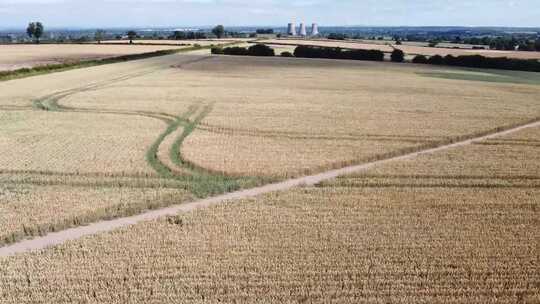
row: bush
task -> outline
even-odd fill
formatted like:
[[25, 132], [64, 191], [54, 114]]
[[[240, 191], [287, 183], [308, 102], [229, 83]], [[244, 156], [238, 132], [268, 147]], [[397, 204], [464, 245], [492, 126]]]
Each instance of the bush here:
[[262, 44], [258, 44], [251, 46], [248, 50], [248, 54], [251, 56], [275, 56], [275, 54], [274, 49], [266, 45]]
[[428, 60], [426, 56], [422, 55], [418, 55], [414, 57], [412, 61], [413, 63], [422, 64], [427, 64], [428, 62]]
[[287, 52], [282, 52], [281, 55], [283, 57], [294, 57], [294, 56], [291, 52], [285, 51]]
[[394, 49], [394, 50], [391, 55], [391, 61], [396, 62], [403, 62], [404, 60], [405, 55], [403, 51], [398, 49]]
[[211, 49], [211, 53], [214, 54], [224, 54], [224, 51], [222, 47], [216, 46], [217, 47], [212, 47]]
[[247, 49], [242, 47], [228, 47], [223, 49], [223, 54], [228, 55], [246, 56], [250, 54], [249, 53]]
[[444, 58], [442, 56], [438, 55], [434, 55], [429, 58], [428, 61], [429, 64], [440, 65], [444, 64]]
[[384, 61], [384, 52], [377, 50], [343, 50], [340, 48], [316, 47], [310, 46], [298, 46], [294, 52], [294, 57], [307, 58], [317, 58], [340, 59], [359, 60], [363, 60]]

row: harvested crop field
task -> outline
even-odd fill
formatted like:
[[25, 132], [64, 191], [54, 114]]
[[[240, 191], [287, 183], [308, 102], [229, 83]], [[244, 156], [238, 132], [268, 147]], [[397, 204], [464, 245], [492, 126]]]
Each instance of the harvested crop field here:
[[[444, 186], [375, 183], [368, 185], [355, 184], [356, 176], [343, 177], [336, 181], [226, 204], [75, 241], [50, 249], [0, 260], [0, 285], [4, 287], [1, 300], [7, 303], [63, 303], [77, 301], [157, 303], [181, 299], [186, 302], [209, 303], [221, 302], [254, 303], [338, 302], [343, 303], [537, 303], [540, 299], [538, 252], [540, 224], [538, 220], [538, 186], [537, 151], [511, 145], [500, 146], [496, 155], [490, 150], [477, 151], [478, 146], [486, 147], [491, 140], [471, 146], [462, 147], [414, 159], [387, 164], [388, 172], [406, 166], [410, 176], [422, 171], [427, 162], [431, 170], [439, 170]], [[450, 167], [459, 166], [461, 162], [478, 164], [476, 169], [464, 173], [494, 178], [506, 184], [479, 185], [463, 176], [458, 184], [450, 182], [457, 177]], [[529, 129], [500, 139], [526, 140], [539, 129]], [[507, 176], [498, 176], [512, 161], [520, 164]], [[513, 160], [519, 148], [522, 158]]]
[[79, 44], [41, 44], [37, 45], [25, 44], [16, 44], [12, 45], [0, 45], [0, 71], [13, 70], [51, 64], [77, 62], [83, 60], [101, 59], [125, 55], [147, 53], [154, 52], [160, 50], [177, 49], [180, 47], [172, 45], [170, 46], [164, 45], [160, 46], [144, 45], [101, 45]]
[[461, 49], [437, 47], [430, 47], [404, 44], [402, 45], [396, 45], [389, 42], [386, 44], [350, 41], [316, 40], [273, 39], [260, 41], [266, 44], [283, 45], [303, 45], [329, 47], [337, 47], [353, 49], [373, 49], [380, 50], [384, 52], [392, 52], [396, 48], [400, 49], [408, 55], [416, 55], [420, 54], [429, 56], [438, 55], [444, 56], [449, 55], [459, 56], [462, 55], [482, 55], [488, 57], [505, 57], [523, 59], [536, 59], [540, 60], [540, 52], [514, 51], [487, 50], [477, 49]]

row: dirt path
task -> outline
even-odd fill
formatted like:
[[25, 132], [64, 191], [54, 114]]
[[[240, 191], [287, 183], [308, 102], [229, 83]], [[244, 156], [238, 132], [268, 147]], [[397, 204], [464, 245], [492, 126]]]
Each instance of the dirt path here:
[[329, 171], [314, 175], [292, 179], [277, 183], [250, 189], [235, 192], [193, 202], [152, 211], [147, 212], [139, 215], [94, 223], [87, 226], [73, 228], [66, 230], [49, 234], [45, 236], [29, 240], [24, 241], [0, 248], [0, 257], [4, 257], [35, 250], [43, 249], [47, 247], [57, 245], [86, 236], [108, 231], [146, 221], [154, 220], [166, 216], [172, 216], [182, 212], [188, 212], [200, 208], [204, 208], [231, 200], [249, 198], [262, 194], [271, 192], [287, 190], [291, 188], [304, 185], [309, 186], [344, 175], [366, 170], [375, 166], [396, 161], [410, 159], [423, 154], [429, 154], [458, 147], [465, 146], [480, 141], [510, 134], [527, 128], [540, 127], [540, 121], [530, 123], [503, 131], [450, 144], [410, 153], [404, 155], [367, 163]]

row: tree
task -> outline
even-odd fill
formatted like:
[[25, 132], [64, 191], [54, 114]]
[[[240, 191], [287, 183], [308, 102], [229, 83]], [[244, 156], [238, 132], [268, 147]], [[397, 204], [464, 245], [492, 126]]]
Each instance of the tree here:
[[137, 36], [137, 33], [135, 31], [131, 30], [127, 32], [127, 34], [129, 41], [130, 44], [133, 44], [133, 38], [134, 40]]
[[391, 55], [391, 61], [396, 62], [402, 62], [404, 61], [404, 57], [405, 55], [403, 51], [398, 49], [394, 49], [394, 50]]
[[428, 62], [428, 60], [426, 56], [422, 55], [418, 55], [414, 57], [412, 61], [413, 63], [422, 64], [427, 64]]
[[444, 64], [444, 58], [442, 56], [438, 55], [434, 55], [434, 56], [429, 57], [428, 62], [429, 64], [440, 65]]
[[26, 31], [28, 36], [30, 37], [28, 38], [33, 38], [35, 32], [36, 26], [37, 25], [33, 22], [30, 22], [28, 26]]
[[40, 22], [30, 22], [28, 26], [26, 31], [27, 35], [31, 38], [35, 38], [37, 44], [38, 43], [39, 43], [42, 36], [44, 32], [44, 27], [42, 23]]
[[250, 56], [275, 56], [275, 51], [270, 47], [266, 45], [262, 44], [257, 44], [248, 48], [248, 52]]
[[103, 30], [97, 30], [95, 33], [94, 39], [99, 43], [97, 44], [100, 44], [102, 40], [103, 40], [105, 35], [105, 31]]
[[34, 36], [36, 39], [38, 44], [40, 42], [40, 38], [41, 38], [44, 32], [44, 27], [42, 23], [37, 21], [35, 29]]
[[187, 36], [185, 32], [183, 31], [174, 31], [173, 35], [170, 37], [176, 40], [182, 40], [186, 39]]
[[212, 33], [217, 36], [218, 39], [222, 38], [224, 36], [225, 32], [224, 26], [222, 25], [218, 25], [212, 29]]

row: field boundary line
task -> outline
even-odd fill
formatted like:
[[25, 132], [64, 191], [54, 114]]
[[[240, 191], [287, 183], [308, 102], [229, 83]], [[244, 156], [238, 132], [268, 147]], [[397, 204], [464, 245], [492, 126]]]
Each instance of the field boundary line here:
[[287, 190], [300, 186], [311, 186], [345, 175], [360, 172], [382, 164], [403, 160], [411, 159], [421, 155], [428, 154], [469, 145], [476, 142], [510, 134], [529, 128], [540, 127], [540, 120], [536, 119], [522, 125], [491, 133], [435, 147], [408, 153], [402, 155], [332, 170], [313, 175], [290, 179], [284, 181], [244, 190], [229, 193], [192, 202], [146, 212], [139, 215], [98, 222], [85, 226], [67, 229], [62, 231], [51, 233], [45, 236], [16, 243], [0, 248], [0, 257], [5, 257], [62, 244], [68, 241], [133, 225], [142, 222], [150, 221], [169, 216], [174, 216], [180, 213], [208, 207], [233, 200], [250, 198], [267, 193]]

